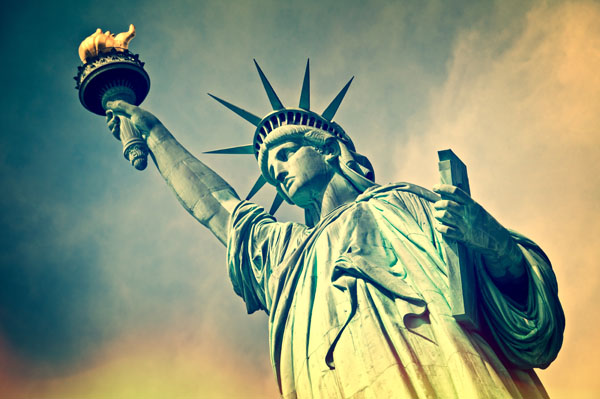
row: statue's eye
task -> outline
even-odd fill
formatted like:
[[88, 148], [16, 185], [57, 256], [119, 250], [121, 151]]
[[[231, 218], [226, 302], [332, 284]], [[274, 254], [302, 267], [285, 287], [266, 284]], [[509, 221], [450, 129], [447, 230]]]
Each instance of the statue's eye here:
[[290, 158], [293, 154], [294, 155], [297, 149], [294, 147], [295, 148], [290, 148], [286, 150], [285, 154], [286, 158], [286, 160]]
[[288, 158], [287, 152], [285, 149], [281, 149], [283, 150], [278, 151], [276, 157], [277, 160], [285, 162]]
[[292, 147], [288, 148], [284, 148], [280, 150], [277, 154], [277, 159], [284, 162], [288, 160], [297, 150], [297, 148], [295, 147]]

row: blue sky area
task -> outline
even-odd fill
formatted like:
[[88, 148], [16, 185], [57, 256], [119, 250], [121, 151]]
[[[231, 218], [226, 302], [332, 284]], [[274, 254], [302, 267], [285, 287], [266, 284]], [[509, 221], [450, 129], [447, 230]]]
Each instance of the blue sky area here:
[[[474, 196], [502, 221], [537, 240], [554, 261], [568, 324], [564, 350], [555, 364], [539, 375], [554, 398], [574, 391], [591, 398], [599, 383], [590, 381], [569, 365], [586, 363], [584, 346], [597, 344], [591, 328], [599, 319], [576, 311], [597, 301], [598, 272], [593, 269], [594, 247], [577, 236], [584, 224], [592, 235], [599, 230], [596, 175], [589, 171], [597, 160], [597, 130], [600, 124], [593, 107], [599, 104], [597, 71], [600, 33], [593, 23], [600, 10], [596, 2], [450, 1], [308, 1], [298, 2], [259, 0], [253, 2], [193, 1], [65, 2], [16, 2], [0, 5], [1, 96], [0, 173], [0, 346], [0, 380], [15, 397], [59, 397], [66, 392], [82, 397], [108, 397], [125, 393], [127, 383], [93, 376], [109, 374], [111, 358], [142, 346], [150, 352], [168, 335], [170, 344], [213, 348], [184, 361], [160, 354], [176, 371], [196, 368], [209, 376], [211, 364], [225, 353], [238, 359], [222, 367], [232, 381], [244, 374], [243, 364], [252, 364], [253, 395], [278, 397], [268, 358], [266, 316], [245, 314], [245, 304], [234, 294], [227, 277], [224, 248], [180, 207], [152, 164], [141, 173], [129, 166], [102, 119], [81, 107], [73, 78], [79, 63], [77, 45], [98, 27], [119, 33], [134, 22], [138, 34], [129, 46], [145, 63], [153, 86], [143, 106], [155, 113], [188, 149], [225, 177], [243, 197], [259, 173], [253, 157], [201, 155], [203, 151], [252, 142], [253, 127], [208, 97], [208, 91], [262, 117], [270, 108], [252, 61], [258, 61], [285, 105], [297, 105], [306, 59], [311, 62], [311, 107], [321, 112], [352, 75], [356, 77], [335, 118], [375, 167], [378, 182], [410, 181], [430, 188], [437, 180], [436, 150], [452, 146], [469, 165]], [[280, 220], [301, 220], [301, 214], [285, 205], [279, 213]], [[227, 392], [226, 382], [206, 379], [212, 393]], [[256, 199], [268, 208], [274, 192], [270, 187]], [[175, 393], [169, 383], [155, 389], [156, 398]], [[585, 283], [573, 276], [574, 263], [587, 272]], [[208, 389], [200, 384], [186, 385], [193, 396]], [[117, 351], [109, 348], [126, 339], [132, 344]], [[138, 384], [140, 378], [132, 375], [130, 384]]]

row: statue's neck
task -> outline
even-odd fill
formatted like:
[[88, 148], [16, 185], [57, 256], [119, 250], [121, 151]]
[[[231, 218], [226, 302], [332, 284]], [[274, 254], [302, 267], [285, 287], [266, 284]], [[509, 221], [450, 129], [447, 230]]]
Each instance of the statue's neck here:
[[343, 205], [354, 201], [359, 194], [360, 194], [348, 180], [343, 176], [337, 173], [334, 173], [322, 196], [309, 207], [305, 210], [310, 213], [313, 220], [317, 221], [324, 217], [336, 208]]

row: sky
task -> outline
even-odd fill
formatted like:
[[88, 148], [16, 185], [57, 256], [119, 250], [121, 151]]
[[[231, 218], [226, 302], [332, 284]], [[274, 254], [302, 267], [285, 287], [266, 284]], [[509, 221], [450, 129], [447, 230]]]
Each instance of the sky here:
[[[351, 76], [356, 76], [335, 118], [352, 138], [358, 150], [373, 162], [378, 183], [409, 181], [429, 188], [438, 182], [437, 151], [451, 147], [467, 165], [473, 197], [503, 224], [537, 241], [552, 261], [567, 322], [563, 347], [556, 361], [538, 374], [552, 398], [596, 398], [600, 392], [599, 365], [600, 285], [599, 252], [600, 218], [600, 133], [600, 3], [593, 1], [303, 1], [206, 1], [54, 2], [3, 2], [0, 8], [1, 53], [0, 146], [0, 398], [116, 398], [279, 397], [269, 361], [265, 314], [246, 315], [244, 302], [233, 293], [225, 265], [225, 248], [179, 206], [153, 165], [139, 173], [123, 159], [121, 145], [110, 134], [103, 119], [80, 106], [73, 78], [80, 62], [76, 53], [80, 42], [98, 28], [118, 33], [134, 23], [138, 33], [129, 46], [143, 61], [152, 81], [150, 93], [142, 106], [156, 114], [182, 144], [230, 182], [243, 197], [260, 173], [253, 157], [206, 155], [203, 151], [251, 143], [253, 127], [205, 95], [209, 92], [261, 116], [271, 109], [252, 61], [257, 60], [285, 105], [296, 106], [307, 58], [311, 64], [311, 108], [321, 112]], [[303, 220], [300, 212], [285, 204], [277, 214], [279, 220]], [[270, 187], [255, 198], [267, 208], [275, 192]]]

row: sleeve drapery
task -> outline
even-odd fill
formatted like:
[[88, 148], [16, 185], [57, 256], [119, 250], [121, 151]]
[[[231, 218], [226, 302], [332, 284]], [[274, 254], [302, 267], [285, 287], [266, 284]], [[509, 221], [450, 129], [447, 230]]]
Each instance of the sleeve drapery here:
[[306, 229], [305, 226], [295, 223], [280, 223], [260, 206], [243, 200], [234, 210], [230, 219], [227, 255], [227, 262], [234, 291], [245, 301], [248, 313], [252, 313], [261, 309], [269, 313], [272, 298], [269, 292], [269, 277], [282, 261], [286, 253], [292, 249], [297, 242], [298, 233]]
[[520, 304], [503, 294], [487, 273], [483, 265], [479, 265], [478, 281], [480, 288], [482, 313], [492, 335], [508, 361], [520, 369], [545, 368], [555, 359], [562, 344], [563, 334], [565, 323], [564, 314], [558, 298], [558, 291], [556, 279], [549, 260], [540, 248], [530, 240], [519, 234], [511, 231], [512, 236], [517, 242], [524, 256], [527, 268], [528, 294], [525, 304]]

